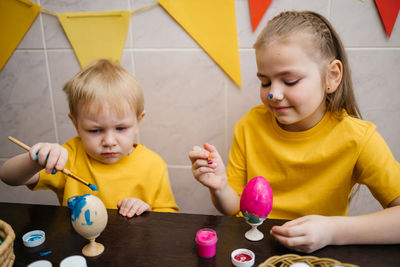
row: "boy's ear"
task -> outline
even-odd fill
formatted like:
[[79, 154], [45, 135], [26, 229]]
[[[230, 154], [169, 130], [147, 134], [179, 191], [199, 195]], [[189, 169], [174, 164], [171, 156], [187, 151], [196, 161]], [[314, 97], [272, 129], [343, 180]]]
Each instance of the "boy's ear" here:
[[139, 130], [139, 127], [142, 120], [146, 114], [146, 113], [144, 110], [137, 118], [137, 122], [135, 134], [137, 135]]
[[68, 116], [71, 120], [74, 125], [74, 127], [75, 127], [78, 134], [79, 136], [79, 133], [76, 120], [72, 115], [71, 113], [68, 113]]
[[336, 91], [342, 79], [343, 73], [343, 68], [342, 64], [340, 60], [335, 59], [329, 64], [327, 72], [327, 78], [326, 82], [327, 88], [325, 88], [326, 93], [328, 94], [332, 93]]
[[137, 120], [138, 124], [138, 126], [146, 114], [146, 111], [144, 111], [138, 116]]

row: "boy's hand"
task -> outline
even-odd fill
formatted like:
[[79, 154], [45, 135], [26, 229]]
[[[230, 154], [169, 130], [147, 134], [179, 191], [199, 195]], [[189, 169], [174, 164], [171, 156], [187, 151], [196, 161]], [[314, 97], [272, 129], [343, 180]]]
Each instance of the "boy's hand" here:
[[50, 174], [51, 173], [55, 173], [54, 169], [59, 171], [63, 169], [67, 161], [68, 157], [68, 151], [63, 147], [58, 144], [54, 143], [38, 143], [31, 147], [29, 152], [30, 158], [35, 161], [41, 166], [45, 168], [45, 172]]
[[134, 216], [135, 214], [138, 216], [142, 214], [142, 213], [146, 211], [150, 211], [150, 207], [148, 204], [141, 200], [136, 198], [126, 198], [118, 202], [117, 206], [119, 209], [119, 214], [130, 218]]
[[289, 248], [297, 251], [309, 253], [331, 244], [333, 232], [332, 224], [329, 217], [316, 215], [309, 215], [285, 223], [281, 226], [272, 226], [270, 233], [280, 243]]
[[204, 149], [198, 146], [194, 146], [191, 152], [189, 152], [189, 158], [192, 163], [192, 171], [193, 175], [199, 182], [208, 187], [214, 190], [218, 190], [228, 183], [225, 174], [225, 167], [221, 157], [215, 147], [207, 143], [204, 144]]

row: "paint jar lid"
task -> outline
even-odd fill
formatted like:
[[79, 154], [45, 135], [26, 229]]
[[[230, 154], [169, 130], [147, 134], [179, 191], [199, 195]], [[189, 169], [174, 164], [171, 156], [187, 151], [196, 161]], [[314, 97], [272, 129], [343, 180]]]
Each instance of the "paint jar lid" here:
[[35, 247], [40, 245], [44, 243], [45, 239], [45, 232], [41, 230], [33, 230], [35, 231], [31, 231], [23, 235], [22, 240], [23, 238], [23, 244], [27, 247]]
[[231, 260], [233, 265], [239, 267], [249, 267], [254, 265], [255, 261], [255, 255], [252, 251], [248, 249], [241, 248], [234, 250], [231, 254]]

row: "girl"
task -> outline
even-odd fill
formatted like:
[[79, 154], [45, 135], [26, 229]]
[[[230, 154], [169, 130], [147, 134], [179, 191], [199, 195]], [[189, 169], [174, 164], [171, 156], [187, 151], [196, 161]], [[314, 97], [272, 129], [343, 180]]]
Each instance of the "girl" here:
[[[261, 33], [254, 45], [258, 70], [257, 75], [261, 83], [260, 97], [264, 105], [256, 106], [236, 124], [227, 171], [214, 145], [204, 144], [204, 150], [196, 145], [189, 154], [194, 177], [205, 186], [209, 187], [214, 205], [225, 215], [239, 214], [240, 195], [248, 181], [256, 176], [265, 176], [271, 186], [274, 194], [274, 205], [269, 218], [288, 219], [292, 220], [280, 226], [274, 226], [269, 233], [288, 248], [304, 252], [312, 252], [327, 245], [396, 243], [400, 242], [400, 166], [373, 124], [362, 120], [354, 96], [349, 67], [343, 46], [336, 32], [324, 17], [312, 12], [283, 12], [271, 20]], [[347, 217], [349, 196], [355, 183], [367, 185], [375, 197], [386, 209], [375, 213], [361, 216]]]

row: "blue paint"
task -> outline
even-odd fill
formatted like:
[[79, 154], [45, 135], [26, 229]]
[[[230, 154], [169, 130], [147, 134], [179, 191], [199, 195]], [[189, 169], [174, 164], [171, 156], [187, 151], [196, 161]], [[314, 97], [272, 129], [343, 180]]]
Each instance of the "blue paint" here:
[[44, 252], [40, 252], [40, 256], [45, 256], [52, 253], [52, 251], [48, 251]]
[[95, 185], [91, 184], [87, 185], [93, 190], [91, 191], [98, 191], [98, 189]]
[[90, 195], [88, 194], [81, 196], [75, 196], [68, 199], [68, 206], [70, 213], [72, 223], [73, 222], [77, 219], [78, 219], [82, 211], [82, 209], [86, 204], [86, 196]]
[[91, 221], [90, 220], [90, 211], [89, 209], [85, 211], [85, 215], [86, 225], [90, 226], [91, 225], [94, 223]]
[[27, 241], [30, 242], [32, 242], [39, 239], [43, 238], [43, 235], [37, 234], [35, 235], [31, 235]]
[[269, 95], [270, 99], [274, 98], [273, 97], [273, 94], [271, 92]]
[[[38, 153], [40, 152], [36, 152], [34, 160], [37, 161], [38, 159]], [[51, 174], [53, 174], [53, 175], [57, 173], [57, 171], [55, 168], [53, 169]], [[48, 154], [45, 162], [46, 164], [47, 162], [47, 160], [49, 155]]]

